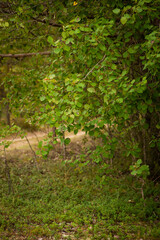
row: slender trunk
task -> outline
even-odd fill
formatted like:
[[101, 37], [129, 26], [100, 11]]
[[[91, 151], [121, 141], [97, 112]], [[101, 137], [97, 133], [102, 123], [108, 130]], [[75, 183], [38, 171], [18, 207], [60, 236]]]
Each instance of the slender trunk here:
[[[7, 98], [6, 108], [6, 115], [7, 125], [11, 126], [10, 116], [9, 105], [9, 100]], [[7, 70], [6, 68], [7, 74], [9, 74], [10, 70], [10, 66], [7, 62]], [[7, 93], [4, 95], [6, 95], [6, 99], [7, 97]]]
[[146, 137], [145, 130], [143, 130], [143, 153], [144, 163], [146, 164], [147, 163], [146, 150]]
[[9, 103], [7, 103], [6, 108], [6, 113], [7, 125], [11, 126], [10, 114], [9, 109]]
[[65, 132], [63, 130], [63, 157], [65, 161], [66, 157], [66, 146], [64, 140], [65, 142]]

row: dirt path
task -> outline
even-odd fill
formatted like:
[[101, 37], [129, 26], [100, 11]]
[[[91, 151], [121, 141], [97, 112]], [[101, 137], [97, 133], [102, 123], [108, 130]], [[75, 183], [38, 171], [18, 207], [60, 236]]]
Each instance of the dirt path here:
[[[23, 138], [23, 139], [19, 137], [14, 139], [12, 143], [8, 148], [7, 150], [9, 151], [17, 149], [23, 149], [21, 148], [25, 149], [30, 148], [28, 143], [27, 140], [28, 139], [32, 147], [33, 145], [33, 147], [38, 144], [38, 141], [43, 140], [46, 136], [47, 138], [47, 133], [41, 132], [37, 132], [35, 133], [31, 133], [27, 134], [27, 139], [25, 138]], [[76, 141], [85, 135], [85, 133], [81, 131], [79, 131], [76, 136], [74, 133], [66, 133], [66, 137], [70, 138], [72, 142], [73, 141]], [[2, 147], [4, 146], [0, 146], [0, 150], [2, 150]]]

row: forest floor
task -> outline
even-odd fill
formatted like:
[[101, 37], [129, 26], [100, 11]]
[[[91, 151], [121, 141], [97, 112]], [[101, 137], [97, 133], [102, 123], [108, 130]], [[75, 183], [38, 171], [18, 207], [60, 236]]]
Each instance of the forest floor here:
[[[144, 188], [145, 199], [142, 199], [140, 189], [141, 185], [140, 181], [135, 179], [129, 172], [125, 172], [119, 168], [116, 164], [112, 166], [106, 163], [99, 165], [93, 162], [90, 154], [95, 147], [95, 143], [81, 132], [77, 136], [67, 134], [66, 137], [71, 137], [71, 143], [67, 145], [66, 160], [63, 159], [63, 148], [59, 142], [47, 158], [41, 158], [38, 156], [36, 160], [38, 165], [38, 170], [33, 161], [34, 155], [27, 141], [16, 138], [12, 144], [7, 150], [6, 154], [10, 170], [13, 192], [8, 195], [8, 183], [4, 161], [3, 152], [0, 152], [0, 184], [0, 239], [7, 240], [73, 240], [77, 239], [84, 240], [109, 240], [116, 239], [123, 240], [127, 239], [148, 240], [156, 240], [160, 239], [160, 223], [158, 218], [160, 213], [160, 208], [158, 198], [160, 192], [159, 185], [149, 181], [146, 184]], [[36, 136], [29, 133], [27, 137], [34, 151], [36, 152], [38, 140], [44, 139], [47, 133], [36, 133]]]

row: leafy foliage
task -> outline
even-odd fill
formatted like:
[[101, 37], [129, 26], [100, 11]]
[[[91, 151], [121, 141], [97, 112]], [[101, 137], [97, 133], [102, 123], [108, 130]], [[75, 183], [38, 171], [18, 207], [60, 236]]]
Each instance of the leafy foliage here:
[[[38, 51], [50, 49], [52, 53], [51, 57], [36, 56], [39, 65], [33, 57], [30, 64], [31, 68], [28, 72], [28, 62], [24, 59], [18, 62], [22, 69], [18, 69], [19, 76], [15, 78], [13, 73], [15, 69], [4, 77], [2, 83], [6, 93], [5, 101], [10, 107], [10, 111], [14, 114], [28, 112], [24, 114], [28, 120], [38, 124], [46, 124], [57, 127], [57, 136], [63, 141], [63, 131], [73, 131], [77, 133], [80, 128], [93, 137], [102, 139], [104, 145], [102, 158], [115, 159], [120, 146], [124, 155], [130, 157], [135, 161], [139, 158], [153, 170], [159, 163], [160, 156], [159, 149], [159, 107], [159, 47], [159, 6], [158, 1], [143, 0], [139, 1], [106, 1], [83, 1], [75, 2], [69, 1], [55, 1], [51, 4], [31, 1], [15, 1], [13, 5], [7, 1], [3, 3], [1, 27], [7, 33], [2, 35], [2, 53], [9, 51], [15, 53], [23, 48], [24, 52], [35, 51], [35, 45]], [[12, 36], [14, 40], [9, 38], [11, 32], [15, 32]], [[6, 38], [10, 40], [6, 45]], [[69, 144], [69, 139], [64, 142]]]
[[[158, 28], [156, 21], [158, 17], [157, 12], [154, 8], [158, 3], [140, 1], [132, 5], [122, 6], [120, 8], [115, 8], [109, 13], [109, 17], [105, 17], [101, 14], [92, 19], [85, 20], [81, 18], [81, 15], [68, 23], [64, 28], [61, 39], [52, 45], [57, 48], [53, 51], [58, 55], [56, 61], [56, 55], [53, 63], [54, 69], [52, 72], [55, 76], [56, 85], [53, 86], [52, 81], [44, 83], [46, 90], [48, 103], [54, 101], [54, 120], [57, 127], [63, 128], [77, 132], [80, 127], [83, 127], [84, 131], [95, 137], [102, 138], [106, 144], [106, 135], [103, 130], [106, 124], [112, 129], [116, 130], [116, 137], [122, 142], [126, 148], [133, 148], [130, 152], [133, 158], [139, 157], [143, 158], [144, 162], [153, 167], [159, 157], [159, 134], [156, 126], [159, 121], [159, 83], [158, 79], [159, 71], [159, 66], [158, 61], [159, 57], [158, 44], [159, 35]], [[150, 148], [150, 141], [156, 137], [157, 143], [153, 152]], [[139, 153], [133, 147], [137, 144], [140, 149]], [[108, 11], [113, 8], [112, 4], [108, 7]], [[151, 59], [154, 54], [154, 63]], [[150, 8], [153, 10], [151, 14]]]
[[137, 175], [138, 176], [142, 176], [145, 180], [148, 174], [149, 176], [149, 167], [146, 165], [140, 165], [142, 164], [142, 160], [140, 159], [136, 162], [137, 163], [129, 168], [132, 170], [131, 174], [135, 176]]

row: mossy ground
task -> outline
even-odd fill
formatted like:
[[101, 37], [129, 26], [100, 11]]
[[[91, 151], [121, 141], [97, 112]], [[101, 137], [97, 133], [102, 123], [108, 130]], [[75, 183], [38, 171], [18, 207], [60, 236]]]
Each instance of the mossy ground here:
[[102, 167], [94, 164], [82, 167], [76, 164], [75, 165], [65, 164], [61, 161], [48, 160], [39, 162], [39, 171], [37, 171], [31, 162], [23, 162], [18, 160], [12, 164], [11, 171], [11, 175], [14, 188], [14, 194], [8, 195], [8, 188], [3, 169], [1, 171], [0, 188], [0, 239], [6, 240], [9, 239], [24, 239], [28, 240], [35, 239], [100, 239], [98, 240], [107, 239], [159, 239], [160, 233], [160, 224], [158, 221], [158, 216], [160, 212], [157, 197], [159, 194], [159, 188], [151, 183], [147, 183], [145, 189], [145, 200], [142, 200], [139, 188], [139, 182], [134, 179], [130, 174], [124, 176], [121, 172], [106, 165]]

